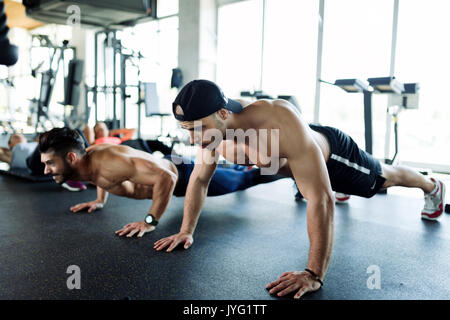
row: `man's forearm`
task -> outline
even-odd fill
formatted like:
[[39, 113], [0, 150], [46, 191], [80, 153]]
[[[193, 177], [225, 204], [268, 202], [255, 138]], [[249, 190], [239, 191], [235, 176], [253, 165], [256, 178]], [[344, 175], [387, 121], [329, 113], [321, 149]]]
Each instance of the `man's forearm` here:
[[208, 184], [206, 184], [196, 181], [189, 181], [189, 186], [188, 186], [185, 199], [184, 210], [182, 225], [180, 231], [192, 234], [194, 233], [203, 204], [205, 200], [208, 188]]
[[101, 202], [102, 204], [106, 204], [106, 203], [108, 196], [108, 192], [107, 192], [103, 189], [97, 186], [97, 202]]
[[148, 214], [152, 214], [158, 222], [162, 216], [167, 208], [170, 202], [176, 183], [176, 179], [169, 175], [163, 179], [161, 179], [158, 183], [154, 185], [153, 192], [153, 201]]
[[308, 234], [310, 241], [310, 247], [308, 263], [308, 268], [317, 274], [321, 278], [323, 279], [326, 273], [332, 252], [334, 236], [334, 202], [330, 199], [313, 202], [309, 202], [307, 208], [307, 222]]
[[172, 195], [168, 193], [164, 195], [160, 195], [158, 199], [156, 201], [155, 196], [148, 213], [153, 215], [157, 221], [159, 221], [167, 208], [168, 205], [170, 201], [171, 196]]
[[164, 213], [170, 201], [171, 195], [167, 194], [163, 196], [160, 196], [157, 201], [156, 199], [155, 201], [155, 197], [149, 210], [149, 214], [153, 215], [157, 221], [159, 221]]

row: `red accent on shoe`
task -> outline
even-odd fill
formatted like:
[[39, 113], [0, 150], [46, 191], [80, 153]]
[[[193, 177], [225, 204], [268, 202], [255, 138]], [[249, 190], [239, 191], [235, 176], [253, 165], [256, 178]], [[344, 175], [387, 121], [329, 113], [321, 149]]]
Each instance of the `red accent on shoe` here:
[[423, 212], [422, 213], [422, 217], [428, 218], [431, 219], [436, 219], [442, 215], [443, 211], [443, 207], [442, 202], [439, 206], [439, 210], [438, 210], [431, 214]]

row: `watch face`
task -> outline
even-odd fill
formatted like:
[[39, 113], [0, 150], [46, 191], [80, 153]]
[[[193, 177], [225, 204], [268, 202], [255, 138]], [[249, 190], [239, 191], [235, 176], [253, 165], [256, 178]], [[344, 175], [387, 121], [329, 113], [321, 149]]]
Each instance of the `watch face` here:
[[147, 215], [145, 219], [146, 223], [151, 224], [153, 221], [153, 217], [149, 215]]

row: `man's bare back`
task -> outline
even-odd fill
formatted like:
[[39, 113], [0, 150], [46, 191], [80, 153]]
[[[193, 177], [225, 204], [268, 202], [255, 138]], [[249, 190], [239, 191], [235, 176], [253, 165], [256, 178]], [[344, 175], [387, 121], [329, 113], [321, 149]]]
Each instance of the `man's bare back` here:
[[[304, 134], [310, 134], [312, 138], [320, 150], [326, 162], [328, 161], [330, 153], [330, 148], [327, 139], [323, 134], [309, 129], [302, 118], [301, 114], [289, 103], [284, 100], [259, 100], [252, 103], [244, 100], [237, 100], [243, 105], [244, 110], [236, 116], [244, 118], [247, 125], [247, 129], [255, 129], [257, 133], [262, 129], [268, 129], [267, 139], [264, 135], [258, 137], [259, 141], [258, 146], [262, 144], [267, 146], [267, 150], [254, 150], [249, 144], [247, 138], [246, 143], [241, 143], [231, 140], [223, 140], [215, 150], [229, 161], [234, 163], [238, 163], [238, 155], [244, 153], [246, 162], [238, 164], [252, 165], [256, 165], [261, 168], [270, 166], [272, 159], [270, 159], [271, 141], [272, 129], [278, 129], [282, 137], [278, 139], [280, 143], [279, 164], [280, 169], [278, 173], [288, 176], [292, 176], [287, 157], [289, 145], [299, 139], [299, 135]], [[302, 131], [296, 131], [292, 132], [293, 128], [289, 125], [296, 118], [302, 125]]]

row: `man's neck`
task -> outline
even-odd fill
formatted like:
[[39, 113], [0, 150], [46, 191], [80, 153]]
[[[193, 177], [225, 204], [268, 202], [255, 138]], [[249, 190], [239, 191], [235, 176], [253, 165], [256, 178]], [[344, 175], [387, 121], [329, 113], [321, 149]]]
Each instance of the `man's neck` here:
[[71, 179], [73, 180], [82, 181], [90, 181], [93, 179], [93, 175], [90, 158], [90, 155], [86, 153], [81, 159], [80, 159], [74, 174]]
[[239, 114], [231, 114], [229, 119], [228, 120], [227, 125], [227, 129], [235, 130], [240, 129], [244, 130], [245, 131], [252, 127], [252, 123]]
[[[249, 121], [248, 117], [243, 116], [242, 112], [240, 113], [232, 113], [227, 124], [227, 129], [238, 130], [236, 129], [241, 129], [245, 131], [251, 128], [253, 128], [253, 122]], [[246, 109], [245, 108], [252, 104], [251, 102], [245, 100], [239, 99], [237, 99], [238, 103], [239, 101], [243, 107], [244, 111]]]

